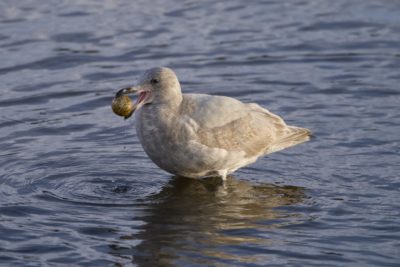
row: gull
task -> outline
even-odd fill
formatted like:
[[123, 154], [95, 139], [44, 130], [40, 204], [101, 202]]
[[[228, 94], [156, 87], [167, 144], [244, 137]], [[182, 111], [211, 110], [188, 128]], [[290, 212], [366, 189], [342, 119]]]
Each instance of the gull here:
[[128, 117], [134, 112], [137, 136], [146, 154], [160, 168], [174, 175], [193, 178], [219, 176], [225, 181], [227, 176], [238, 169], [254, 162], [260, 157], [304, 142], [310, 139], [311, 131], [305, 128], [287, 125], [282, 118], [255, 103], [244, 103], [231, 97], [202, 94], [192, 94], [182, 93], [178, 78], [172, 69], [164, 67], [150, 69], [144, 73], [138, 85], [124, 88], [117, 92], [116, 98], [129, 94], [138, 93], [138, 98]]

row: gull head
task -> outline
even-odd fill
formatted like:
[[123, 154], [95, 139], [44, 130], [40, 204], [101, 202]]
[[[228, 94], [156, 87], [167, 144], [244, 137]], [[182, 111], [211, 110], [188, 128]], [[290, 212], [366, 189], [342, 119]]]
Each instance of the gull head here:
[[144, 105], [158, 104], [171, 105], [179, 105], [182, 100], [181, 87], [178, 78], [172, 69], [163, 67], [149, 69], [145, 72], [137, 85], [124, 88], [117, 92], [114, 100], [129, 94], [138, 94], [137, 102], [133, 104], [131, 112], [124, 118], [129, 118], [133, 113]]

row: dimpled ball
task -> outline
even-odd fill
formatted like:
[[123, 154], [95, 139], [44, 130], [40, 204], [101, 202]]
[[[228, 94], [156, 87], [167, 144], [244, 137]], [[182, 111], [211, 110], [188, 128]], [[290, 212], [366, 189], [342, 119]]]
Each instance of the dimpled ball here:
[[131, 99], [126, 95], [122, 95], [118, 97], [115, 97], [112, 102], [112, 109], [115, 114], [125, 117], [130, 116], [133, 110], [133, 103]]

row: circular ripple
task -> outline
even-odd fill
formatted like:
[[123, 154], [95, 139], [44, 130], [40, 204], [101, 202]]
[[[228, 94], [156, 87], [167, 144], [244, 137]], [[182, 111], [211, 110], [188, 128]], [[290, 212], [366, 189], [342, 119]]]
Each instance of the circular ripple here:
[[104, 178], [82, 177], [79, 178], [75, 177], [63, 178], [52, 180], [47, 177], [46, 179], [42, 179], [42, 183], [47, 183], [46, 185], [42, 184], [41, 188], [45, 187], [46, 189], [42, 190], [39, 196], [41, 198], [52, 201], [64, 201], [72, 203], [83, 204], [107, 206], [129, 206], [137, 204], [147, 196], [159, 190], [156, 182], [145, 182], [142, 180], [133, 180], [126, 178], [110, 179]]

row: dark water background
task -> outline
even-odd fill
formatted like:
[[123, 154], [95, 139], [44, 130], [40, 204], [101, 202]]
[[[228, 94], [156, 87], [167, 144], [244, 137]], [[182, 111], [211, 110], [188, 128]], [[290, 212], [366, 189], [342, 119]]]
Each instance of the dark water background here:
[[[302, 0], [280, 1], [121, 1], [15, 1], [5, 0], [0, 3], [0, 266], [366, 266], [400, 266], [400, 134], [400, 1], [381, 0], [327, 1]], [[170, 66], [178, 73], [184, 91], [228, 95], [246, 102], [255, 101], [282, 116], [290, 123], [312, 129], [316, 137], [313, 141], [266, 157], [229, 178], [225, 191], [215, 179], [199, 180], [173, 178], [153, 165], [145, 155], [135, 135], [133, 119], [125, 121], [111, 113], [110, 105], [114, 92], [122, 86], [132, 84], [144, 70], [156, 66]]]

